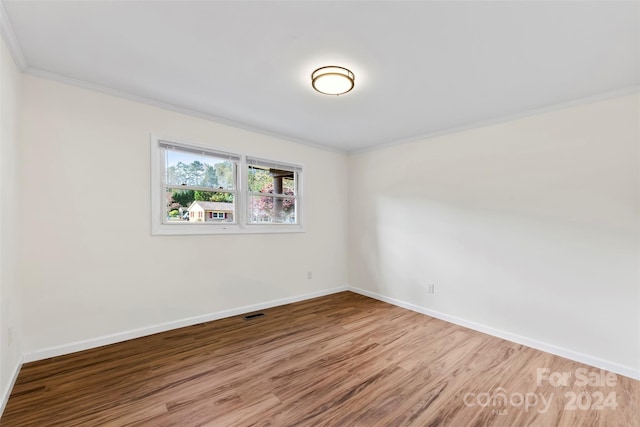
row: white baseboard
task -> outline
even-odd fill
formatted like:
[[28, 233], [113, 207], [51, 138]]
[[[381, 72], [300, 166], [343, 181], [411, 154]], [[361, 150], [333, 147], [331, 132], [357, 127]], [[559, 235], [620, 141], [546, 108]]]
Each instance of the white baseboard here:
[[347, 285], [300, 295], [232, 309], [178, 320], [122, 332], [102, 336], [85, 340], [68, 343], [23, 354], [23, 361], [26, 363], [76, 352], [124, 341], [184, 327], [238, 315], [306, 300], [349, 290]]
[[347, 290], [381, 301], [458, 325], [519, 344], [582, 363], [631, 378], [640, 380], [640, 370], [629, 367], [564, 348], [551, 344], [539, 341], [470, 321], [425, 308], [363, 289], [350, 286]]
[[[422, 307], [359, 288], [348, 286], [342, 286], [329, 289], [237, 308], [150, 326], [47, 348], [23, 354], [21, 361], [15, 373], [13, 380], [14, 382], [21, 364], [72, 353], [141, 337], [170, 330], [215, 320], [319, 297], [345, 291], [350, 291], [461, 326], [562, 357], [635, 379], [640, 381], [640, 371], [636, 369], [557, 346], [532, 339]], [[9, 387], [3, 396], [5, 405], [11, 389]]]
[[13, 388], [17, 379], [23, 363], [23, 359], [24, 358], [20, 357], [17, 362], [11, 377], [9, 381], [6, 385], [2, 391], [2, 395], [0, 395], [0, 418], [3, 413]]

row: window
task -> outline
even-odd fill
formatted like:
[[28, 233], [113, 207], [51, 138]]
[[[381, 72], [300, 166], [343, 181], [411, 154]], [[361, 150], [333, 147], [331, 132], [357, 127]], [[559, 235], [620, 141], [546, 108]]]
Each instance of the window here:
[[253, 158], [247, 158], [248, 212], [248, 223], [253, 224], [297, 224], [296, 210], [298, 203], [298, 174], [302, 171], [299, 167], [281, 164]]
[[302, 168], [299, 166], [219, 151], [210, 147], [160, 138], [152, 137], [152, 166], [152, 234], [210, 234], [235, 233], [303, 232], [301, 221], [301, 186]]

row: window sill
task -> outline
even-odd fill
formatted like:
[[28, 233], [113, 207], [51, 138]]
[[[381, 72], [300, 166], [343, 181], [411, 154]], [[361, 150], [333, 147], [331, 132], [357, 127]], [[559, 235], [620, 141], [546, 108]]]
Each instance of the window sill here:
[[153, 227], [152, 231], [152, 235], [213, 235], [236, 234], [272, 234], [295, 233], [304, 233], [305, 231], [301, 225], [288, 225], [284, 224], [262, 225], [261, 224], [241, 226], [237, 224], [219, 225], [191, 224], [161, 224]]

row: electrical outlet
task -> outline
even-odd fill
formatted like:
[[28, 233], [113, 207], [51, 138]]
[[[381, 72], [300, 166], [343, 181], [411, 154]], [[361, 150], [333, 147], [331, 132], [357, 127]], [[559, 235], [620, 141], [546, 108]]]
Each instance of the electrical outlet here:
[[12, 327], [8, 327], [7, 331], [8, 341], [8, 346], [11, 346], [13, 341], [13, 332]]
[[312, 272], [310, 271], [308, 271], [307, 274], [307, 279], [310, 280], [313, 278]]
[[427, 293], [431, 294], [435, 294], [435, 284], [428, 284], [427, 291]]

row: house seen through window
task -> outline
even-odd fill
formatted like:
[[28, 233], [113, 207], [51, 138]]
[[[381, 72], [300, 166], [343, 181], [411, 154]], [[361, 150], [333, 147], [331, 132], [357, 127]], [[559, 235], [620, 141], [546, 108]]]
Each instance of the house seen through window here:
[[192, 222], [200, 223], [205, 222], [225, 222], [234, 223], [236, 215], [237, 181], [237, 166], [240, 159], [236, 156], [200, 150], [186, 147], [164, 144], [165, 162], [166, 202], [166, 212], [165, 221], [169, 223]]

